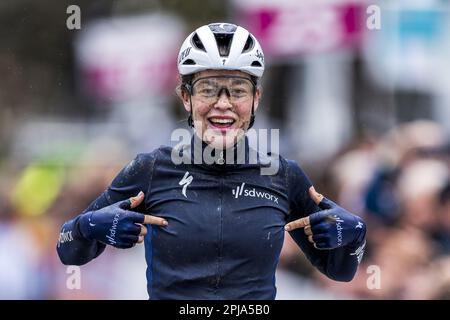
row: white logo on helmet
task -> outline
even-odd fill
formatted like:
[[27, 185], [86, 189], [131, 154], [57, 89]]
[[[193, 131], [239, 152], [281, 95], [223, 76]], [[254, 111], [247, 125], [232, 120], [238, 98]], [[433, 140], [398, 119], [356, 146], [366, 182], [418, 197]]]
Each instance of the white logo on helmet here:
[[178, 62], [179, 63], [184, 60], [186, 59], [189, 54], [191, 49], [193, 48], [191, 47], [187, 47], [189, 48], [184, 49], [180, 54]]

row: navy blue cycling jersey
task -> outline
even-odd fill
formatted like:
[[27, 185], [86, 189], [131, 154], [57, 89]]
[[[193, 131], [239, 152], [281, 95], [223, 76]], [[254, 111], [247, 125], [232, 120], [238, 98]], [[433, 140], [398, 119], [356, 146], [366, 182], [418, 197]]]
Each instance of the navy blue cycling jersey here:
[[[261, 175], [262, 160], [251, 164], [247, 156], [243, 164], [199, 164], [173, 163], [171, 147], [162, 147], [147, 154], [140, 154], [119, 173], [105, 192], [88, 207], [85, 212], [96, 210], [136, 195], [142, 190], [145, 194], [145, 201], [134, 210], [143, 213], [165, 218], [168, 222], [167, 227], [149, 226], [149, 233], [144, 237], [147, 266], [147, 289], [151, 299], [274, 299], [276, 295], [275, 273], [284, 239], [284, 227], [287, 222], [303, 217], [320, 210], [307, 193], [312, 183], [297, 164], [280, 156], [278, 172], [274, 175]], [[358, 259], [354, 252], [356, 248], [348, 246], [330, 250], [317, 250], [309, 241], [301, 228], [289, 232], [293, 238], [314, 266], [330, 278], [346, 282], [352, 279], [357, 269]], [[66, 264], [84, 264], [101, 254], [105, 248], [105, 244], [83, 238], [77, 227], [79, 216], [64, 224], [57, 250], [62, 261]]]

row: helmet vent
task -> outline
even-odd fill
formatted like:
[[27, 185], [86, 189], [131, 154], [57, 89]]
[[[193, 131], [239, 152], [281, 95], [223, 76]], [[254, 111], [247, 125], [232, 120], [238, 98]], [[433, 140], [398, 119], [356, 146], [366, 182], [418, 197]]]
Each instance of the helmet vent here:
[[196, 32], [192, 38], [192, 42], [193, 46], [200, 50], [205, 51], [206, 53], [206, 48], [205, 50], [204, 46], [197, 33]]
[[184, 61], [183, 64], [184, 65], [194, 65], [196, 64], [194, 60], [190, 59], [188, 59]]
[[253, 67], [262, 67], [261, 63], [257, 61], [253, 61], [251, 65]]
[[229, 54], [233, 38], [233, 34], [228, 34], [224, 33], [220, 34], [215, 33], [214, 35], [217, 43], [217, 46], [219, 50], [219, 55], [222, 57], [227, 57]]
[[249, 51], [253, 49], [255, 41], [254, 43], [254, 41], [250, 34], [247, 39], [243, 49], [242, 52], [243, 53], [249, 52]]
[[237, 27], [236, 25], [228, 23], [212, 23], [208, 25], [208, 26], [213, 33], [223, 34], [228, 33], [228, 34], [232, 34], [236, 31]]

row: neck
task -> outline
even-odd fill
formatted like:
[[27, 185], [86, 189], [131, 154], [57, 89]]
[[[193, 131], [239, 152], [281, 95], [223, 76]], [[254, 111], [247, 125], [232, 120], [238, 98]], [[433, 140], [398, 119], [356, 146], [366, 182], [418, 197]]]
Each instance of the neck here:
[[242, 164], [247, 162], [248, 158], [248, 139], [245, 135], [240, 138], [234, 145], [228, 148], [216, 148], [204, 141], [194, 133], [191, 143], [191, 154], [194, 158], [194, 162], [198, 162], [201, 160], [202, 163], [210, 164], [225, 165]]

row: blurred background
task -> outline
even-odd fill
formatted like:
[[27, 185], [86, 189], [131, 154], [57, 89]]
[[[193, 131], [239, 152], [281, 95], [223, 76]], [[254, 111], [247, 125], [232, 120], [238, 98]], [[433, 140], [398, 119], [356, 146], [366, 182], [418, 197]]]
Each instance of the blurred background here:
[[[256, 118], [256, 128], [280, 128], [281, 154], [300, 163], [319, 191], [365, 219], [368, 225], [366, 254], [354, 280], [348, 284], [330, 281], [313, 269], [290, 237], [286, 236], [277, 276], [278, 299], [450, 299], [450, 0], [387, 1], [324, 0], [191, 0], [65, 1], [1, 0], [0, 8], [0, 299], [147, 299], [143, 246], [128, 250], [107, 249], [102, 256], [81, 268], [81, 289], [69, 290], [66, 285], [71, 273], [58, 260], [55, 248], [62, 223], [78, 214], [105, 189], [117, 172], [139, 152], [147, 152], [162, 144], [170, 144], [170, 133], [174, 128], [187, 127], [186, 115], [174, 92], [177, 81], [176, 57], [182, 41], [195, 28], [211, 22], [232, 22], [248, 28], [259, 40], [265, 52], [266, 72], [263, 81], [263, 99]], [[79, 22], [72, 14], [80, 12]], [[376, 270], [381, 278], [374, 282]]]

